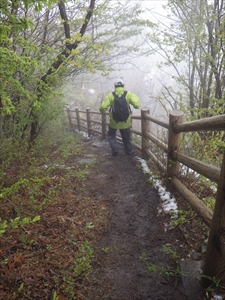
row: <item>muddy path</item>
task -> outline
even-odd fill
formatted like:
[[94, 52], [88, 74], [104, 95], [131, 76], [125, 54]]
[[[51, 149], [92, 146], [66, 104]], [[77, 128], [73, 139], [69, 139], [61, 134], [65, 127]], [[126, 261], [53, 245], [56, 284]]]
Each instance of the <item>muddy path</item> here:
[[103, 234], [97, 238], [95, 249], [95, 257], [92, 270], [85, 283], [85, 297], [90, 300], [168, 300], [204, 299], [204, 293], [197, 278], [191, 288], [185, 287], [180, 276], [170, 277], [163, 277], [156, 273], [148, 273], [147, 264], [139, 258], [145, 253], [147, 261], [161, 268], [174, 267], [174, 261], [163, 249], [163, 244], [176, 252], [185, 242], [182, 234], [179, 229], [175, 228], [165, 231], [164, 224], [167, 220], [168, 216], [158, 214], [158, 208], [160, 201], [157, 190], [150, 184], [148, 176], [144, 174], [135, 156], [126, 156], [121, 145], [120, 145], [118, 157], [112, 157], [110, 149], [107, 141], [93, 141], [91, 144], [91, 155], [97, 158], [98, 162], [89, 175], [89, 180], [87, 185], [92, 196], [97, 201], [101, 201], [108, 213], [105, 229]]

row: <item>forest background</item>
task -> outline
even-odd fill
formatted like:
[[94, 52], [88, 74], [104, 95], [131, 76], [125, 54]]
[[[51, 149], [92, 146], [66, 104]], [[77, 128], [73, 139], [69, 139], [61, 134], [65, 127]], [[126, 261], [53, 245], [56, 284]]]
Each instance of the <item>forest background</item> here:
[[[225, 82], [224, 77], [224, 28], [225, 24], [224, 9], [224, 1], [142, 1], [29, 1], [9, 1], [5, 0], [1, 2], [0, 27], [0, 56], [1, 60], [0, 87], [0, 124], [1, 150], [15, 143], [33, 142], [42, 134], [62, 124], [63, 108], [70, 103], [81, 108], [91, 107], [96, 110], [106, 93], [113, 89], [113, 82], [116, 77], [123, 77], [127, 87], [139, 96], [143, 107], [150, 107], [150, 113], [157, 117], [167, 117], [169, 110], [176, 109], [184, 110], [186, 121], [224, 113], [225, 98], [224, 91]], [[190, 136], [186, 142], [192, 150], [197, 140], [203, 147], [194, 154], [218, 165], [217, 150], [224, 146], [221, 134], [204, 135]]]
[[[50, 175], [50, 162], [54, 166], [57, 156], [65, 157], [81, 151], [82, 147], [77, 139], [68, 132], [68, 121], [64, 111], [66, 107], [90, 108], [96, 110], [106, 94], [112, 91], [115, 78], [124, 78], [126, 88], [139, 96], [142, 107], [149, 107], [152, 115], [159, 119], [167, 119], [170, 110], [179, 109], [184, 111], [186, 122], [225, 113], [225, 0], [201, 0], [135, 1], [91, 0], [67, 1], [45, 0], [1, 0], [0, 9], [0, 187], [0, 235], [7, 235], [12, 230], [40, 221], [39, 213], [54, 199], [63, 182], [49, 189], [49, 183], [54, 184]], [[183, 134], [182, 149], [191, 156], [220, 167], [225, 146], [224, 132], [203, 132]], [[207, 186], [215, 191], [216, 187], [205, 178], [201, 177], [204, 184], [198, 186], [200, 192]], [[209, 192], [208, 199], [203, 199], [209, 207], [213, 209], [214, 199]], [[29, 217], [25, 217], [23, 207], [30, 208]], [[84, 173], [75, 174], [77, 180], [82, 180]], [[188, 172], [187, 177], [192, 176], [193, 183], [193, 172]], [[167, 138], [162, 134], [157, 136], [162, 139]], [[3, 259], [1, 266], [8, 263]]]

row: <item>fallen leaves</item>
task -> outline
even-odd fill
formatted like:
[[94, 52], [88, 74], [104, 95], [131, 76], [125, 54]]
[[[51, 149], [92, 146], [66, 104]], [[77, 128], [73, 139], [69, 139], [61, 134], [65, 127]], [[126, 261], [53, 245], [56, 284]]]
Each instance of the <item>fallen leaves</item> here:
[[14, 254], [9, 256], [7, 266], [8, 264], [9, 272], [10, 273], [11, 273], [15, 271], [16, 270], [20, 269], [24, 260], [24, 255], [20, 253], [14, 253]]
[[[94, 187], [91, 191], [86, 190], [85, 185], [86, 176], [77, 179], [77, 174], [83, 172], [80, 165], [77, 172], [75, 165], [69, 172], [62, 164], [62, 168], [58, 167], [56, 176], [54, 176], [55, 170], [52, 170], [51, 182], [40, 179], [40, 187], [32, 191], [29, 187], [18, 189], [18, 191], [12, 195], [13, 203], [9, 197], [1, 200], [0, 214], [3, 220], [10, 220], [17, 217], [24, 218], [28, 216], [32, 219], [36, 215], [40, 215], [40, 220], [34, 224], [26, 224], [17, 228], [7, 230], [0, 238], [0, 291], [1, 299], [10, 300], [40, 299], [42, 300], [53, 299], [54, 291], [58, 300], [67, 300], [73, 297], [82, 300], [86, 299], [79, 287], [82, 281], [82, 274], [77, 277], [74, 274], [74, 263], [79, 257], [82, 246], [87, 240], [90, 243], [96, 239], [96, 234], [98, 234], [104, 229], [104, 218], [102, 211], [106, 214], [106, 209], [92, 192], [98, 187]], [[13, 178], [24, 175], [18, 164], [18, 168], [7, 169]], [[78, 158], [70, 156], [70, 161], [74, 161]], [[86, 165], [82, 166], [86, 171]], [[79, 285], [75, 284], [79, 281]]]

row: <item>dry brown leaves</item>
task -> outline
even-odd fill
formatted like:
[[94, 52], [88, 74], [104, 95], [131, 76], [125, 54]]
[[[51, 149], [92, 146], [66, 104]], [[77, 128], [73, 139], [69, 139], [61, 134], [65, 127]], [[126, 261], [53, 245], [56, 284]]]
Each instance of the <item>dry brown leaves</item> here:
[[[107, 212], [101, 202], [96, 200], [94, 191], [98, 187], [93, 187], [90, 192], [85, 189], [84, 182], [77, 177], [65, 178], [65, 169], [57, 169], [57, 176], [52, 176], [51, 182], [47, 182], [41, 187], [42, 192], [36, 197], [31, 205], [26, 187], [21, 189], [13, 195], [1, 200], [0, 215], [2, 219], [10, 220], [17, 216], [24, 217], [40, 215], [41, 220], [34, 224], [29, 224], [25, 226], [8, 230], [0, 238], [0, 291], [1, 299], [9, 300], [18, 299], [53, 299], [54, 294], [61, 300], [71, 299], [72, 295], [78, 299], [85, 299], [81, 292], [82, 280], [82, 276], [74, 277], [73, 269], [76, 258], [79, 257], [81, 245], [87, 240], [90, 246], [91, 246], [95, 239], [97, 234], [104, 229], [104, 216]], [[50, 189], [55, 191], [50, 201], [42, 204]], [[14, 167], [9, 172], [14, 179], [18, 174]], [[77, 157], [70, 157], [70, 161], [75, 161]], [[87, 224], [95, 224], [89, 229]], [[12, 174], [14, 170], [17, 174]]]

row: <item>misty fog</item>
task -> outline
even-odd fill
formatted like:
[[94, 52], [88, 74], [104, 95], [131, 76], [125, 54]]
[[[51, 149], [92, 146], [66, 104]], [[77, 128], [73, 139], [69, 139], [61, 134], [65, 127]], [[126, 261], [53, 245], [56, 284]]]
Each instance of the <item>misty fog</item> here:
[[[135, 53], [135, 54], [130, 53], [126, 56], [118, 57], [114, 58], [113, 64], [112, 66], [114, 70], [106, 77], [95, 74], [82, 74], [73, 81], [73, 85], [70, 88], [70, 98], [69, 103], [71, 103], [75, 100], [71, 94], [74, 90], [74, 97], [77, 93], [77, 88], [85, 93], [85, 99], [89, 98], [90, 99], [86, 105], [97, 110], [99, 105], [107, 93], [112, 92], [114, 88], [114, 82], [116, 78], [122, 78], [125, 83], [125, 89], [135, 93], [140, 98], [141, 108], [146, 107], [150, 109], [150, 114], [154, 115], [156, 118], [163, 119], [167, 116], [166, 110], [163, 108], [158, 100], [164, 85], [171, 85], [175, 84], [172, 78], [171, 72], [173, 71], [168, 69], [170, 68], [160, 70], [157, 65], [162, 61], [162, 57], [158, 53], [146, 56]], [[143, 18], [151, 19], [153, 14], [156, 14], [156, 19], [163, 19], [166, 11], [161, 7], [168, 1], [141, 1], [145, 11]], [[135, 40], [130, 39], [125, 41], [126, 45], [135, 43]], [[144, 44], [140, 46], [148, 49], [148, 45]], [[63, 90], [68, 92], [66, 85]], [[140, 34], [140, 40], [144, 38]], [[134, 113], [140, 113], [136, 109]]]

